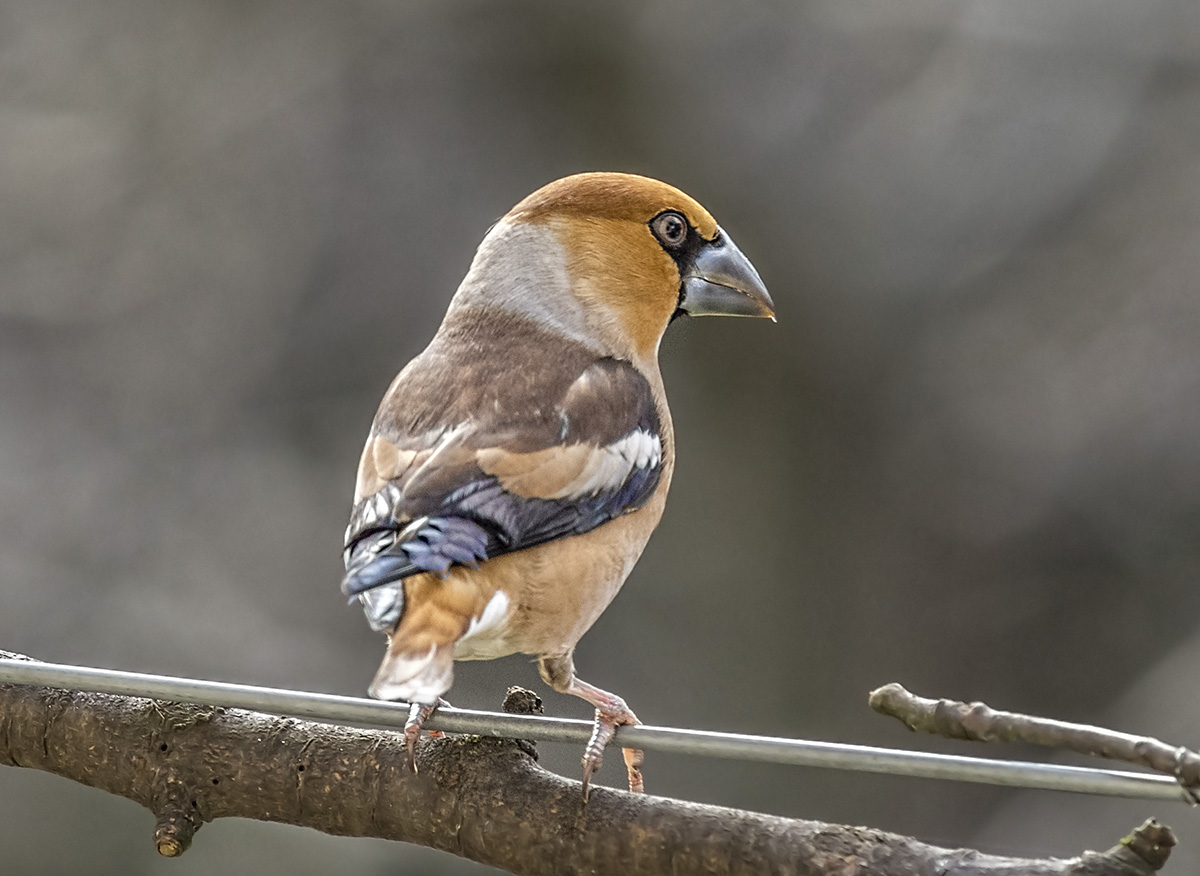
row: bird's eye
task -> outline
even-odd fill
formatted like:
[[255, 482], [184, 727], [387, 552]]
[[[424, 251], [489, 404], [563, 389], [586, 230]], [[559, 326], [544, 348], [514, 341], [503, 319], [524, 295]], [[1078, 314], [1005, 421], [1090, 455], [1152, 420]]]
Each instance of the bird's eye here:
[[660, 214], [651, 221], [651, 229], [662, 244], [668, 247], [676, 247], [683, 243], [687, 236], [688, 228], [687, 222], [681, 214], [673, 211], [668, 211]]

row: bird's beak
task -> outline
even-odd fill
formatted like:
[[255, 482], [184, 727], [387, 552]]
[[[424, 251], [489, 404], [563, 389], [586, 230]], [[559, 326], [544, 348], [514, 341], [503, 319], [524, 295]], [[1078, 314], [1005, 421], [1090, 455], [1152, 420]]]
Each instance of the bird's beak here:
[[701, 246], [690, 266], [685, 269], [683, 277], [683, 292], [679, 308], [692, 316], [718, 315], [775, 318], [774, 305], [757, 271], [723, 230], [718, 229], [717, 237]]

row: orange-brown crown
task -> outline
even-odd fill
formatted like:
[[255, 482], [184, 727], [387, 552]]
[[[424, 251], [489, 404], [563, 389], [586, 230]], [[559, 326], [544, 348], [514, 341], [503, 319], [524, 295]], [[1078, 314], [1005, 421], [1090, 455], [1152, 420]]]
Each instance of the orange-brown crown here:
[[655, 357], [660, 339], [677, 307], [682, 281], [678, 263], [651, 231], [651, 220], [665, 211], [677, 211], [703, 240], [711, 240], [719, 233], [716, 221], [697, 201], [675, 188], [657, 180], [630, 174], [595, 172], [570, 176], [548, 184], [521, 201], [507, 214], [510, 221], [545, 225], [553, 229], [563, 245], [572, 284], [571, 291], [588, 312], [598, 316], [598, 325], [616, 351], [647, 363]]
[[639, 175], [608, 172], [592, 172], [573, 175], [551, 182], [526, 197], [510, 211], [509, 216], [534, 221], [550, 216], [591, 218], [630, 221], [644, 224], [664, 210], [675, 210], [683, 214], [705, 239], [712, 239], [717, 230], [717, 223], [705, 208], [685, 193], [663, 182]]

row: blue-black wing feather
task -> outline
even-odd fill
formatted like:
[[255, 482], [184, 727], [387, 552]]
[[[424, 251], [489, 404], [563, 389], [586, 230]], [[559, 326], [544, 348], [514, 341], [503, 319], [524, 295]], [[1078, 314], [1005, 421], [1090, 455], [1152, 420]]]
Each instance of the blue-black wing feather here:
[[[633, 466], [621, 484], [583, 496], [568, 498], [532, 498], [515, 494], [475, 466], [462, 466], [459, 474], [432, 480], [437, 489], [412, 495], [400, 487], [389, 486], [376, 495], [365, 498], [356, 507], [347, 533], [343, 593], [371, 598], [378, 589], [420, 573], [446, 574], [453, 565], [475, 566], [497, 556], [534, 547], [559, 538], [585, 533], [616, 517], [644, 506], [662, 479], [661, 452], [641, 466]], [[586, 392], [577, 392], [565, 408], [556, 409], [556, 417], [526, 424], [507, 422], [495, 426], [494, 433], [510, 435], [509, 441], [524, 453], [567, 441], [592, 443], [598, 450], [638, 430], [660, 438], [658, 413], [647, 381], [627, 362], [603, 358], [590, 364]], [[377, 599], [387, 605], [369, 613], [381, 628], [394, 624], [403, 611], [403, 591], [398, 586]]]
[[641, 507], [652, 495], [661, 475], [661, 465], [635, 470], [617, 490], [572, 500], [524, 498], [505, 491], [494, 478], [480, 479], [444, 498], [439, 511], [399, 539], [399, 524], [364, 532], [347, 549], [343, 592], [352, 596], [426, 571], [443, 575], [455, 564], [474, 566], [490, 558], [544, 544], [555, 539], [585, 533], [615, 517]]

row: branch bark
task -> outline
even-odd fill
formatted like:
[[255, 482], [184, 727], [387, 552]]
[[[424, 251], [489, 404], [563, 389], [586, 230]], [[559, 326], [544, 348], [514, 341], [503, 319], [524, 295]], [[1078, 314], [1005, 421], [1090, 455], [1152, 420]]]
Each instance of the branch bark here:
[[[1067, 859], [1021, 859], [939, 848], [881, 831], [783, 818], [596, 787], [584, 806], [579, 784], [539, 768], [533, 743], [470, 737], [426, 738], [418, 747], [416, 776], [406, 771], [403, 735], [264, 715], [252, 712], [19, 685], [0, 685], [0, 764], [42, 769], [138, 802], [156, 815], [155, 841], [160, 854], [181, 855], [202, 823], [227, 816], [308, 826], [335, 835], [380, 837], [425, 845], [520, 874], [609, 873], [635, 874], [838, 873], [1032, 876], [1145, 876], [1161, 869], [1175, 840], [1169, 829], [1150, 820], [1108, 851]], [[507, 711], [540, 711], [540, 700], [528, 691], [512, 689], [505, 705]]]
[[1154, 738], [1124, 733], [1103, 728], [993, 709], [983, 702], [968, 703], [943, 699], [936, 700], [915, 695], [896, 682], [871, 691], [868, 702], [877, 713], [897, 718], [915, 732], [924, 732], [948, 738], [988, 742], [1022, 742], [1140, 765], [1176, 778], [1195, 804], [1200, 802], [1197, 791], [1200, 786], [1200, 754], [1183, 746], [1172, 745]]

